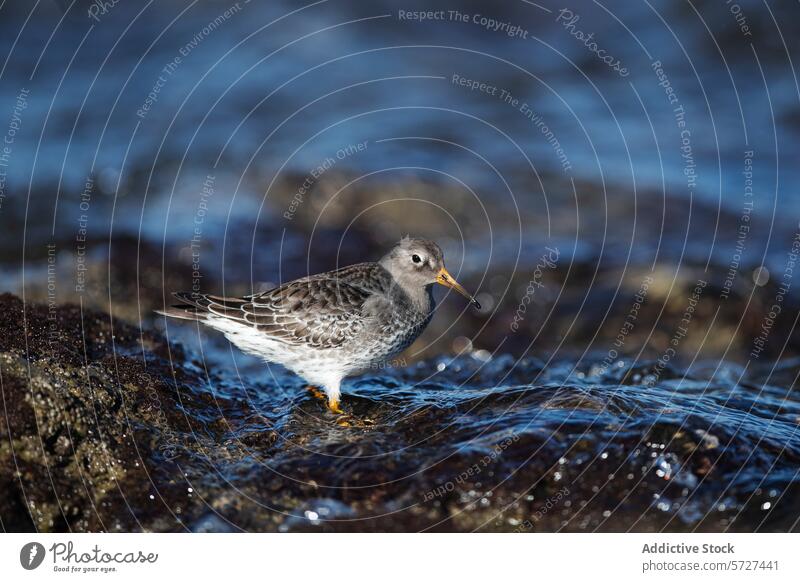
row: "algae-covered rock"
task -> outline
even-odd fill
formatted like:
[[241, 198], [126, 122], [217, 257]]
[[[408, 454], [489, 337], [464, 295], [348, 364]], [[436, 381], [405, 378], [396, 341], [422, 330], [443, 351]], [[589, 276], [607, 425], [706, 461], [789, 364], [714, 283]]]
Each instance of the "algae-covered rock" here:
[[[5, 493], [0, 499], [0, 515], [6, 530], [75, 531], [162, 529], [180, 529], [179, 521], [163, 518], [170, 513], [163, 503], [149, 498], [155, 489], [152, 479], [160, 444], [172, 433], [180, 430], [185, 417], [176, 411], [176, 391], [168, 368], [154, 353], [165, 348], [164, 341], [120, 323], [112, 325], [107, 315], [83, 312], [76, 306], [49, 309], [43, 306], [26, 306], [17, 298], [7, 294], [0, 297], [0, 369], [2, 384], [4, 421], [0, 427], [0, 486]], [[158, 459], [158, 471], [166, 470], [168, 462]]]

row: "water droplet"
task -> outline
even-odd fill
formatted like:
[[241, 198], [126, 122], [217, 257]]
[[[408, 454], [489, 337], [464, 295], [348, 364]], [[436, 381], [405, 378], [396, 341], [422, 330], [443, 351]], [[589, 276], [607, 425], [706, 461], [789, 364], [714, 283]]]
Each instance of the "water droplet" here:
[[480, 292], [476, 297], [476, 298], [482, 306], [480, 312], [485, 313], [491, 311], [494, 306], [494, 298], [491, 294], [484, 292]]
[[455, 353], [460, 354], [463, 352], [467, 352], [472, 350], [472, 341], [468, 337], [462, 336], [458, 336], [453, 340], [452, 344], [452, 348]]
[[765, 267], [762, 266], [755, 269], [752, 274], [753, 281], [756, 286], [763, 287], [769, 281], [770, 275], [769, 270]]

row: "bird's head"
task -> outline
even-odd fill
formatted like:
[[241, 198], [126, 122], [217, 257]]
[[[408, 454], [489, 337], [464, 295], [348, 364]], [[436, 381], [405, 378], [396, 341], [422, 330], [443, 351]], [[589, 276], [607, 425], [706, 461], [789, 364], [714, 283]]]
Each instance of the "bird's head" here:
[[480, 310], [480, 305], [446, 270], [442, 251], [436, 243], [425, 239], [405, 237], [389, 252], [381, 259], [381, 263], [392, 275], [401, 287], [408, 289], [417, 289], [424, 288], [437, 283], [453, 289], [465, 297]]

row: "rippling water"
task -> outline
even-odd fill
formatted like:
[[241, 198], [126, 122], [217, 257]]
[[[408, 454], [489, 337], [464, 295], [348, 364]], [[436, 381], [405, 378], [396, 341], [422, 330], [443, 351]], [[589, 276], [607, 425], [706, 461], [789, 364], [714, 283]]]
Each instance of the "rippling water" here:
[[[699, 366], [691, 374], [653, 363], [618, 362], [608, 368], [592, 357], [578, 370], [572, 362], [491, 356], [481, 352], [423, 362], [350, 379], [344, 383], [343, 416], [333, 415], [290, 373], [216, 346], [210, 336], [202, 352], [190, 341], [169, 344], [160, 336], [116, 321], [112, 334], [107, 315], [70, 308], [28, 307], [22, 320], [22, 302], [5, 294], [0, 297], [0, 364], [3, 370], [5, 422], [0, 426], [6, 447], [0, 450], [0, 482], [7, 493], [0, 502], [5, 527], [14, 530], [296, 531], [301, 530], [374, 531], [663, 531], [782, 531], [796, 529], [800, 404], [791, 384], [800, 369], [796, 360], [773, 370]], [[84, 351], [74, 349], [74, 339], [83, 337]]]
[[[571, 361], [491, 356], [481, 352], [423, 362], [350, 379], [344, 383], [344, 420], [326, 412], [323, 405], [306, 393], [300, 380], [275, 365], [268, 368], [250, 358], [217, 352], [212, 341], [203, 353], [212, 360], [213, 380], [192, 394], [192, 411], [207, 419], [206, 430], [228, 447], [207, 453], [206, 461], [229, 485], [270, 489], [270, 482], [285, 493], [288, 479], [301, 490], [300, 499], [286, 499], [292, 510], [259, 496], [257, 502], [289, 515], [279, 529], [474, 529], [512, 531], [537, 530], [714, 530], [791, 529], [800, 509], [796, 504], [800, 445], [800, 399], [786, 381], [798, 373], [797, 363], [748, 371], [734, 365], [698, 365], [693, 372], [651, 362], [631, 363], [621, 359], [608, 368], [599, 358], [586, 357], [578, 367]], [[203, 528], [229, 527], [216, 518], [203, 522]], [[193, 464], [191, 454], [171, 450], [181, 461]], [[220, 417], [228, 423], [223, 434], [215, 433]], [[310, 483], [314, 498], [304, 499]]]

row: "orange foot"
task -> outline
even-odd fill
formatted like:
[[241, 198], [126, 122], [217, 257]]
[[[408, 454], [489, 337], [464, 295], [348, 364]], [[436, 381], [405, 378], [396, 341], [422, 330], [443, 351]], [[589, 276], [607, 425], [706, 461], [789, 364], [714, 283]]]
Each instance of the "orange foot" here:
[[316, 387], [311, 385], [306, 386], [307, 391], [313, 395], [316, 398], [320, 400], [326, 401], [328, 409], [332, 412], [336, 414], [344, 414], [344, 411], [340, 407], [338, 399], [334, 400], [333, 399], [329, 399], [327, 395]]
[[339, 405], [339, 401], [337, 400], [331, 400], [333, 399], [327, 401], [328, 409], [334, 413], [339, 414], [344, 414]]
[[306, 386], [306, 388], [315, 398], [322, 400], [327, 400], [327, 396], [321, 391], [316, 387], [311, 385]]

